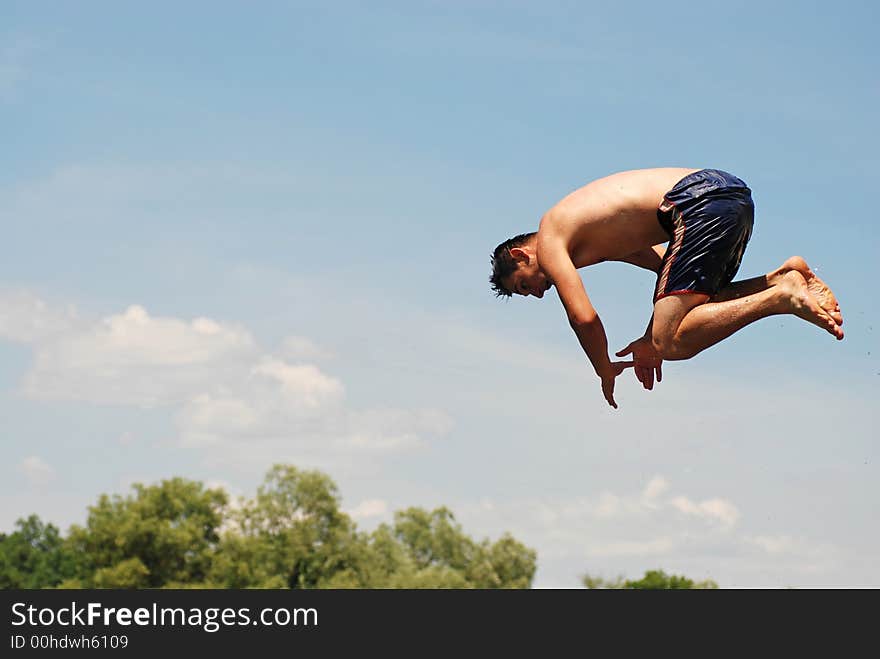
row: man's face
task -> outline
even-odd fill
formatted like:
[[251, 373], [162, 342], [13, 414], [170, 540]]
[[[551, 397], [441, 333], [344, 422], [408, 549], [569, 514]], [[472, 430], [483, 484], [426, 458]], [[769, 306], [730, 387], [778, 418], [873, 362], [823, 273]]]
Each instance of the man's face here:
[[527, 296], [531, 295], [541, 299], [544, 294], [553, 284], [539, 268], [536, 261], [533, 259], [528, 263], [520, 263], [518, 268], [513, 272], [507, 280], [506, 284], [509, 289], [516, 294]]

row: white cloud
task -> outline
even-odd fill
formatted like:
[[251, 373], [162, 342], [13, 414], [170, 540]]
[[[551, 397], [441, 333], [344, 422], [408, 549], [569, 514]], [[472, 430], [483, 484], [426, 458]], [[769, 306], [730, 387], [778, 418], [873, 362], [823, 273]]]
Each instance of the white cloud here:
[[358, 504], [356, 507], [349, 511], [349, 515], [356, 520], [360, 520], [378, 517], [384, 515], [388, 512], [388, 504], [384, 500], [376, 499], [367, 499]]
[[48, 340], [52, 337], [70, 332], [77, 322], [76, 311], [71, 308], [60, 310], [50, 308], [48, 304], [31, 292], [24, 290], [13, 290], [2, 288], [0, 292], [0, 338], [23, 343], [36, 343]]
[[608, 517], [608, 518], [616, 516], [619, 512], [621, 507], [621, 502], [619, 497], [613, 494], [604, 491], [599, 497], [598, 501], [595, 507], [595, 513], [597, 517], [602, 518]]
[[309, 409], [315, 409], [323, 406], [325, 402], [338, 399], [343, 393], [342, 384], [337, 380], [324, 375], [316, 367], [309, 365], [291, 365], [276, 359], [265, 359], [252, 370], [253, 374], [274, 380], [280, 388], [279, 390], [286, 402], [301, 405]]
[[690, 555], [716, 551], [718, 546], [731, 543], [730, 534], [740, 516], [734, 504], [720, 498], [710, 498], [698, 504], [679, 494], [668, 495], [674, 488], [664, 476], [656, 475], [640, 490], [628, 493], [602, 491], [595, 495], [563, 498], [528, 498], [517, 500], [463, 503], [455, 506], [462, 521], [493, 533], [509, 531], [520, 540], [537, 549], [543, 565], [578, 565], [577, 570], [586, 570], [600, 559], [604, 567], [636, 564], [649, 567], [659, 565], [672, 566], [684, 550]]
[[266, 358], [253, 368], [248, 377], [236, 386], [229, 386], [221, 393], [201, 394], [186, 403], [178, 414], [177, 425], [184, 443], [192, 446], [209, 444], [235, 454], [240, 453], [244, 447], [250, 454], [267, 457], [278, 450], [279, 442], [289, 451], [291, 446], [308, 453], [367, 451], [396, 451], [421, 447], [428, 436], [442, 436], [452, 428], [452, 419], [442, 410], [385, 408], [358, 410], [346, 405], [343, 385], [338, 379], [325, 375], [315, 366], [290, 364], [274, 358]]
[[[225, 455], [211, 455], [211, 459], [235, 460], [246, 450], [250, 457], [263, 461], [276, 461], [280, 455], [309, 456], [313, 465], [315, 457], [339, 452], [396, 451], [422, 446], [426, 437], [446, 434], [453, 424], [447, 413], [436, 409], [357, 409], [346, 402], [343, 382], [311, 364], [267, 355], [245, 328], [203, 317], [187, 320], [152, 315], [138, 304], [97, 321], [79, 321], [74, 310], [58, 312], [34, 295], [19, 291], [5, 291], [0, 298], [0, 337], [32, 343], [35, 358], [23, 381], [22, 391], [33, 398], [148, 407], [165, 406], [176, 411], [176, 423], [182, 443], [190, 447], [207, 446]], [[318, 351], [312, 342], [302, 337], [288, 337], [284, 344], [286, 354]], [[129, 432], [118, 438], [124, 446], [133, 440]]]
[[739, 519], [739, 510], [730, 502], [719, 498], [715, 498], [696, 503], [683, 496], [665, 498], [661, 496], [671, 488], [669, 482], [663, 476], [655, 476], [647, 484], [639, 495], [620, 495], [603, 490], [595, 499], [581, 497], [563, 502], [548, 503], [543, 501], [540, 505], [540, 517], [551, 522], [581, 518], [588, 518], [600, 520], [607, 519], [642, 518], [661, 515], [667, 515], [673, 510], [727, 527], [733, 526]]
[[451, 419], [440, 410], [350, 409], [335, 391], [328, 391], [326, 398], [292, 398], [280, 382], [274, 387], [260, 387], [250, 383], [234, 396], [201, 395], [184, 405], [177, 417], [177, 424], [183, 443], [189, 446], [211, 446], [216, 453], [212, 458], [221, 460], [224, 453], [237, 461], [244, 458], [243, 451], [251, 459], [276, 461], [283, 456], [313, 464], [315, 455], [354, 455], [359, 452], [394, 452], [423, 446], [427, 437], [444, 435], [452, 425]]
[[132, 305], [121, 314], [109, 316], [96, 323], [38, 342], [33, 366], [24, 379], [24, 390], [30, 397], [145, 406], [175, 403], [188, 399], [195, 391], [211, 387], [213, 383], [239, 376], [256, 354], [256, 347], [250, 334], [242, 328], [200, 317], [188, 322], [173, 318], [151, 317], [143, 307]]
[[741, 515], [734, 505], [726, 500], [715, 498], [696, 503], [685, 497], [680, 496], [673, 498], [670, 502], [674, 508], [687, 515], [691, 515], [719, 523], [725, 527], [733, 527]]
[[[840, 547], [823, 540], [816, 540], [788, 534], [759, 534], [755, 535], [747, 534], [739, 539], [741, 547], [748, 552], [755, 565], [762, 566], [765, 572], [772, 573], [779, 570], [779, 565], [784, 565], [791, 582], [785, 585], [800, 584], [807, 587], [817, 583], [835, 586], [833, 582], [829, 584], [825, 575], [838, 571], [851, 560], [856, 559], [857, 553], [853, 553], [847, 548]], [[876, 581], [869, 571], [862, 576], [862, 584], [870, 585]], [[773, 583], [772, 579], [767, 579], [768, 583]]]
[[788, 535], [766, 536], [768, 535], [758, 535], [744, 537], [745, 542], [750, 545], [757, 547], [769, 554], [786, 554], [803, 551], [804, 547], [803, 541], [794, 538]]
[[222, 325], [208, 318], [197, 318], [189, 323], [172, 318], [151, 318], [144, 308], [133, 304], [122, 314], [108, 317], [87, 336], [76, 337], [76, 345], [97, 365], [125, 366], [145, 364], [151, 366], [183, 366], [220, 360], [230, 353], [253, 348], [253, 340], [247, 332], [239, 328]]
[[647, 505], [653, 505], [654, 503], [659, 497], [661, 495], [668, 490], [669, 486], [668, 482], [662, 477], [656, 476], [647, 484], [643, 492], [643, 499]]
[[373, 409], [353, 414], [350, 418], [350, 427], [347, 440], [355, 447], [369, 447], [385, 449], [391, 449], [415, 447], [421, 444], [426, 435], [445, 435], [453, 425], [452, 419], [442, 411], [429, 409], [416, 410], [394, 409]]
[[252, 408], [250, 404], [237, 398], [228, 398], [201, 393], [188, 402], [179, 416], [179, 426], [183, 432], [184, 443], [193, 445], [208, 444], [214, 442], [218, 434], [246, 434], [258, 426], [261, 418], [257, 410]]
[[277, 438], [295, 439], [298, 435], [333, 434], [339, 427], [338, 419], [346, 413], [342, 406], [344, 389], [339, 381], [322, 373], [314, 366], [288, 364], [275, 359], [263, 359], [238, 383], [227, 383], [223, 389], [195, 396], [183, 406], [177, 418], [177, 424], [185, 444], [192, 445], [221, 442], [225, 440], [255, 440]]
[[27, 479], [31, 485], [36, 486], [46, 485], [55, 478], [55, 469], [39, 457], [35, 456], [29, 456], [23, 460], [19, 466], [19, 470]]

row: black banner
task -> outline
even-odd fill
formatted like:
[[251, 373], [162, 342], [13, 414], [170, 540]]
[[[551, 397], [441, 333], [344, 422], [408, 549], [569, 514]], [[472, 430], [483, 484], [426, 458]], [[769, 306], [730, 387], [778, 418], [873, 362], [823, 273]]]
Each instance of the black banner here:
[[10, 657], [33, 652], [107, 651], [137, 655], [150, 652], [206, 652], [237, 653], [269, 650], [291, 653], [382, 650], [383, 654], [410, 656], [432, 650], [463, 651], [469, 656], [479, 648], [501, 651], [534, 648], [553, 655], [578, 648], [584, 653], [600, 647], [597, 643], [665, 645], [675, 638], [692, 643], [698, 638], [718, 640], [759, 636], [789, 649], [807, 638], [814, 644], [818, 634], [834, 634], [837, 650], [852, 646], [872, 629], [878, 602], [877, 591], [623, 591], [619, 590], [433, 591], [176, 590], [130, 591], [102, 590], [59, 590], [55, 591], [0, 591], [6, 637], [2, 640], [0, 656]]

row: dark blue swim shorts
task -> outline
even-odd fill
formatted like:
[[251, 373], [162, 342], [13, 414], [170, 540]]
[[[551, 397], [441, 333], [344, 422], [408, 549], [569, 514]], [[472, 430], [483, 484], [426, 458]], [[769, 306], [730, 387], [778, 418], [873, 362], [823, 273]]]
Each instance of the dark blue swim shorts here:
[[712, 296], [730, 283], [738, 270], [753, 227], [754, 207], [750, 189], [741, 179], [720, 170], [704, 169], [682, 178], [665, 196], [657, 212], [659, 221], [671, 238], [663, 259], [654, 294], [654, 302], [668, 295], [702, 293]]

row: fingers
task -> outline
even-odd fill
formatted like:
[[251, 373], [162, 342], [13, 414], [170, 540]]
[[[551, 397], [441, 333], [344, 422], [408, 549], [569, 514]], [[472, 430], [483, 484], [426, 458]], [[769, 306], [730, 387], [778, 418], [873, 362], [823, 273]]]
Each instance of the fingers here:
[[615, 409], [617, 409], [617, 405], [614, 399], [613, 392], [614, 394], [614, 380], [604, 381], [603, 380], [602, 387], [603, 394], [607, 402]]
[[660, 363], [655, 366], [642, 366], [637, 363], [634, 367], [635, 374], [638, 380], [646, 390], [652, 390], [655, 382], [660, 383], [662, 380], [662, 368]]
[[623, 357], [627, 355], [632, 353], [632, 343], [630, 343], [630, 344], [616, 353], [615, 354], [619, 357]]
[[626, 368], [633, 367], [635, 366], [634, 362], [629, 361], [627, 362], [612, 362], [611, 365], [613, 370], [613, 374], [615, 378], [621, 374]]

